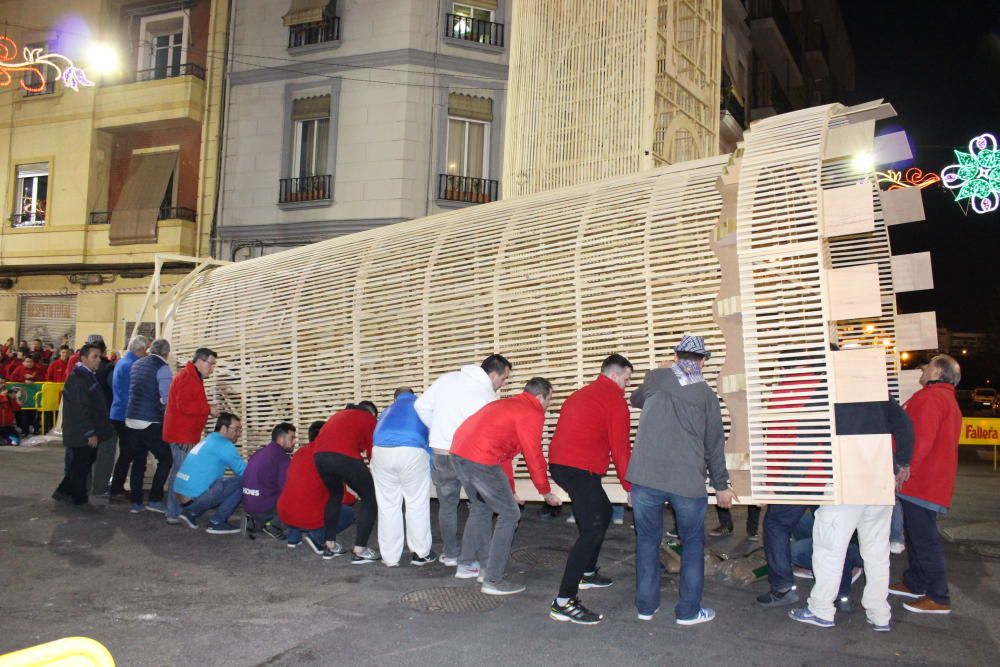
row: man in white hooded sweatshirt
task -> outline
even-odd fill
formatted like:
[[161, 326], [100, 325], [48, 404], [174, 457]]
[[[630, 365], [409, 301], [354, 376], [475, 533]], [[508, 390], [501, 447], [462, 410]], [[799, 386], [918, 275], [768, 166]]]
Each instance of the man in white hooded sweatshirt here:
[[[439, 504], [438, 521], [443, 543], [441, 562], [449, 566], [457, 566], [459, 551], [457, 510], [460, 499], [461, 484], [451, 461], [450, 450], [454, 433], [465, 420], [485, 405], [497, 399], [497, 392], [506, 384], [512, 369], [511, 363], [500, 354], [491, 354], [479, 365], [471, 364], [462, 366], [460, 370], [447, 373], [438, 378], [415, 402], [414, 407], [419, 417], [429, 429], [429, 445], [432, 451], [433, 465], [432, 479], [435, 485]], [[479, 576], [478, 563], [464, 564], [459, 573], [460, 578], [470, 578]]]

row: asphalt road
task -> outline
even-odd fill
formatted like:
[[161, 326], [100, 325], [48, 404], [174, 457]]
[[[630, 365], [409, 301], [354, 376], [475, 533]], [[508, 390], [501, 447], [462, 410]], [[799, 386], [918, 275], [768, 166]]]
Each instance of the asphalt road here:
[[[874, 634], [865, 623], [863, 611], [838, 616], [834, 629], [821, 629], [788, 621], [783, 610], [755, 609], [752, 599], [766, 584], [742, 586], [713, 577], [706, 582], [705, 603], [719, 612], [715, 622], [685, 629], [674, 624], [671, 609], [676, 596], [676, 576], [664, 579], [664, 610], [651, 622], [637, 621], [632, 602], [634, 581], [633, 538], [628, 524], [611, 528], [602, 557], [602, 572], [616, 579], [612, 588], [584, 592], [583, 601], [607, 616], [600, 626], [584, 627], [550, 621], [545, 611], [557, 587], [565, 551], [576, 529], [563, 521], [543, 521], [537, 507], [528, 508], [517, 536], [510, 575], [528, 586], [527, 592], [504, 599], [485, 598], [443, 566], [386, 568], [380, 565], [353, 566], [343, 558], [324, 562], [303, 547], [293, 551], [273, 539], [250, 541], [241, 536], [214, 536], [164, 524], [162, 514], [130, 515], [123, 504], [86, 516], [48, 500], [61, 472], [61, 449], [0, 449], [0, 653], [66, 636], [84, 635], [105, 643], [120, 665], [545, 665], [1000, 665], [1000, 473], [992, 472], [991, 454], [964, 447], [955, 508], [942, 524], [963, 538], [947, 545], [955, 612], [949, 617], [916, 616], [894, 601], [894, 630], [887, 634]], [[469, 607], [461, 613], [420, 611], [402, 602], [440, 588]], [[893, 572], [901, 571], [906, 556], [893, 559]], [[861, 581], [854, 589], [854, 603], [859, 606]]]

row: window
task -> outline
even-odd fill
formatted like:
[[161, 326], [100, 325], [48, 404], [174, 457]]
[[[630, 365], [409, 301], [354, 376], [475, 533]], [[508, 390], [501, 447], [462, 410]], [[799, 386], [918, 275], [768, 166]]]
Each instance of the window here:
[[[29, 97], [51, 94], [55, 92], [55, 79], [47, 80], [35, 71], [27, 70], [23, 76], [23, 82], [24, 86], [23, 95]], [[39, 49], [44, 53], [48, 52], [51, 47], [48, 42], [38, 42], [25, 45], [27, 49], [33, 51]]]
[[330, 115], [331, 95], [322, 95], [295, 99], [292, 104], [291, 120], [293, 127], [289, 178], [280, 179], [279, 188], [279, 203], [325, 201], [331, 198], [331, 166], [328, 162], [331, 120]]
[[137, 73], [139, 80], [161, 79], [179, 76], [186, 72], [188, 20], [185, 12], [173, 12], [166, 14], [144, 17], [141, 22], [140, 30], [142, 37]]
[[295, 121], [295, 152], [293, 158], [293, 173], [298, 177], [306, 177], [322, 175], [328, 173], [326, 162], [329, 132], [329, 117]]
[[487, 173], [489, 123], [450, 116], [448, 131], [447, 174], [454, 176], [461, 176], [477, 178], [485, 178]]
[[492, 22], [494, 15], [493, 11], [486, 9], [469, 5], [454, 3], [452, 13], [457, 16], [470, 18], [474, 20], [479, 20]]
[[446, 15], [445, 35], [451, 38], [481, 43], [480, 44], [501, 47], [504, 41], [503, 24], [494, 23], [496, 3], [485, 0], [480, 0], [477, 4], [465, 3], [452, 3], [451, 10]]
[[335, 3], [328, 0], [292, 0], [291, 6], [283, 17], [283, 22], [289, 29], [288, 47], [292, 48], [329, 42], [336, 42], [340, 40], [340, 18], [336, 16]]
[[15, 198], [15, 209], [13, 217], [13, 226], [36, 226], [44, 224], [46, 216], [47, 204], [48, 176], [48, 166], [45, 162], [35, 164], [19, 165], [16, 170], [17, 180]]

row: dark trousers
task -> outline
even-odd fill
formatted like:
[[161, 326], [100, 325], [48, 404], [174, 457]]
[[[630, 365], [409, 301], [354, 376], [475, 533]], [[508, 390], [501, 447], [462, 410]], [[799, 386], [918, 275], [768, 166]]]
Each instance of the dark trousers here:
[[554, 481], [569, 494], [572, 505], [572, 509], [579, 535], [569, 553], [558, 595], [561, 599], [577, 597], [580, 580], [585, 573], [596, 571], [598, 559], [606, 532], [611, 520], [612, 506], [602, 485], [602, 476], [577, 468], [550, 463], [550, 473]]
[[[748, 535], [757, 534], [759, 530], [761, 510], [760, 506], [752, 505], [747, 507], [747, 513], [746, 530]], [[734, 529], [734, 524], [731, 510], [716, 506], [716, 511], [720, 525], [727, 528], [731, 531]]]
[[38, 411], [34, 410], [28, 410], [22, 409], [16, 413], [15, 419], [18, 427], [26, 438], [29, 434], [29, 428], [33, 427], [36, 428], [39, 426]]
[[904, 499], [899, 498], [903, 510], [908, 567], [903, 574], [903, 581], [910, 591], [923, 595], [940, 604], [950, 605], [950, 598], [946, 572], [943, 546], [937, 526], [938, 513]]
[[110, 489], [111, 495], [117, 495], [124, 494], [124, 488], [125, 482], [128, 477], [129, 469], [135, 456], [134, 431], [126, 427], [123, 421], [112, 421], [117, 434], [119, 452], [113, 471]]
[[320, 452], [313, 456], [317, 471], [329, 490], [330, 494], [325, 511], [325, 541], [335, 541], [340, 520], [343, 487], [345, 482], [359, 497], [355, 545], [361, 547], [367, 546], [377, 515], [377, 504], [373, 479], [366, 465], [359, 459], [355, 459], [338, 453]]
[[764, 548], [768, 566], [768, 578], [771, 590], [776, 592], [790, 589], [794, 584], [790, 541], [793, 531], [810, 506], [802, 505], [769, 505], [764, 520]]
[[69, 470], [57, 488], [57, 492], [71, 497], [74, 504], [79, 505], [88, 502], [87, 483], [97, 452], [95, 447], [84, 446], [73, 448], [73, 454], [70, 460]]
[[157, 461], [156, 468], [152, 479], [148, 498], [149, 502], [162, 502], [164, 498], [164, 487], [172, 462], [172, 455], [169, 447], [162, 439], [162, 423], [154, 423], [145, 429], [140, 430], [130, 429], [134, 450], [134, 456], [130, 481], [131, 502], [135, 504], [143, 504], [143, 484], [148, 453], [152, 453]]

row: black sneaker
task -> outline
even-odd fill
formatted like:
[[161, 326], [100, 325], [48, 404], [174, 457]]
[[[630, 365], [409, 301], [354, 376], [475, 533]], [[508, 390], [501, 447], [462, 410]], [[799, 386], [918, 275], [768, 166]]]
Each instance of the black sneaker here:
[[574, 623], [588, 625], [598, 624], [602, 620], [603, 616], [589, 610], [577, 598], [570, 598], [565, 605], [559, 605], [555, 599], [551, 604], [549, 614], [550, 618], [557, 621], [564, 622], [568, 621]]
[[411, 555], [411, 565], [417, 566], [421, 566], [433, 563], [437, 560], [437, 554], [431, 549], [426, 556], [422, 557], [418, 556], [415, 552]]
[[838, 597], [838, 598], [835, 604], [837, 611], [843, 613], [848, 614], [853, 612], [853, 606], [848, 596]]
[[579, 589], [603, 588], [611, 586], [613, 584], [613, 580], [600, 574], [598, 570], [593, 573], [584, 575], [579, 584]]
[[[325, 547], [320, 553], [320, 554], [324, 560], [330, 560], [336, 557], [338, 557], [347, 553], [347, 549], [339, 543], [335, 543], [333, 548]], [[308, 543], [316, 551], [316, 546], [311, 541], [308, 535], [304, 535], [303, 540], [310, 540]]]
[[770, 591], [757, 597], [757, 604], [764, 607], [779, 607], [793, 604], [799, 600], [794, 587], [783, 591]]
[[278, 540], [282, 540], [286, 538], [284, 531], [277, 527], [273, 525], [269, 522], [262, 527], [261, 532], [273, 538]]
[[756, 531], [752, 531], [754, 532], [748, 532], [748, 540], [752, 542], [756, 542], [760, 540], [760, 537], [758, 532]]
[[709, 536], [717, 537], [729, 535], [733, 533], [734, 529], [732, 525], [722, 525], [720, 524], [708, 533]]
[[242, 532], [241, 528], [232, 524], [227, 521], [216, 523], [210, 522], [208, 527], [205, 532], [208, 534], [217, 535], [237, 534]]

